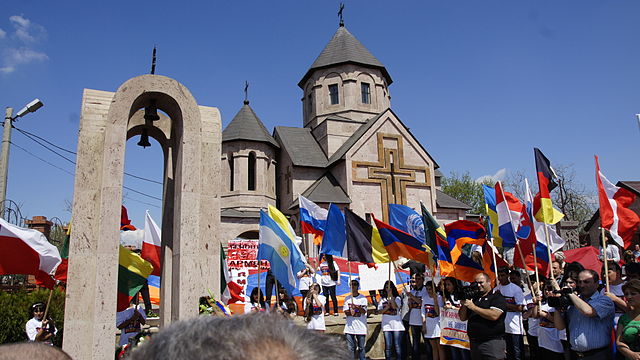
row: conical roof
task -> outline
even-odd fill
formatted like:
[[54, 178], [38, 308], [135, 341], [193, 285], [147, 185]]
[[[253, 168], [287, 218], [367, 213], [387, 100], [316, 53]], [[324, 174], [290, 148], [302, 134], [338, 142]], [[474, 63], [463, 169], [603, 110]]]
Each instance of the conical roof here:
[[237, 140], [245, 140], [263, 142], [269, 143], [277, 148], [280, 148], [278, 144], [272, 136], [271, 136], [262, 122], [257, 116], [250, 106], [248, 101], [245, 101], [243, 106], [223, 131], [222, 134], [222, 142]]
[[332, 38], [316, 59], [298, 85], [302, 87], [313, 71], [319, 69], [346, 63], [354, 63], [381, 69], [387, 80], [388, 85], [392, 83], [392, 79], [381, 62], [366, 49], [363, 44], [352, 35], [344, 26], [340, 26]]

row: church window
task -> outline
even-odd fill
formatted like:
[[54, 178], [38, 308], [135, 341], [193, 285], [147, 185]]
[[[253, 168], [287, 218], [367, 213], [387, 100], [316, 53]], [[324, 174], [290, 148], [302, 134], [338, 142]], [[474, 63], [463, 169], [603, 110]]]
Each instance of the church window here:
[[230, 153], [227, 158], [228, 158], [229, 174], [229, 191], [234, 191], [234, 159], [233, 154]]
[[368, 83], [363, 83], [365, 82], [361, 83], [361, 93], [362, 103], [365, 104], [369, 104], [371, 103], [370, 90], [370, 84]]
[[337, 84], [333, 84], [328, 86], [329, 90], [330, 100], [330, 102], [332, 105], [339, 104], [339, 99], [338, 86]]
[[248, 162], [248, 191], [252, 191], [256, 190], [256, 155], [253, 151], [249, 153]]
[[307, 111], [310, 115], [313, 111], [313, 93], [309, 93], [308, 97], [307, 106]]

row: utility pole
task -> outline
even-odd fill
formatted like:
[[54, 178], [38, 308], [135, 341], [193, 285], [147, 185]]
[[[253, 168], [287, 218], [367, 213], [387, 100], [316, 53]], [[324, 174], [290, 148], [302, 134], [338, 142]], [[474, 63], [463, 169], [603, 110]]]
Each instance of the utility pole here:
[[3, 135], [1, 148], [0, 161], [0, 213], [4, 211], [4, 203], [6, 199], [6, 195], [8, 171], [8, 165], [10, 146], [11, 136], [11, 132], [13, 117], [13, 108], [7, 106], [5, 115]]

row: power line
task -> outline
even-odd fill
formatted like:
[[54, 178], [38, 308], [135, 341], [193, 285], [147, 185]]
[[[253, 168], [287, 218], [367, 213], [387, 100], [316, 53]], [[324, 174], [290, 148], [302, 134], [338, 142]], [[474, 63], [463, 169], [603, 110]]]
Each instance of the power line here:
[[[48, 150], [62, 158], [67, 161], [75, 165], [75, 160], [70, 159], [54, 150], [50, 148], [38, 140], [41, 140], [54, 147], [61, 150], [71, 154], [76, 155], [77, 153], [54, 144], [47, 140], [37, 135], [31, 133], [25, 130], [20, 129], [14, 126], [13, 128], [15, 129], [23, 135]], [[162, 185], [164, 184], [159, 181], [142, 177], [124, 171], [124, 175], [126, 175], [140, 180]]]

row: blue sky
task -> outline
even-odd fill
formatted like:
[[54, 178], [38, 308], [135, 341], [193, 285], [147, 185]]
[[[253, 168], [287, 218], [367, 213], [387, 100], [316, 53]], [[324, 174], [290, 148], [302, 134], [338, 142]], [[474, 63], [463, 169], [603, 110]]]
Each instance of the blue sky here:
[[[392, 108], [440, 164], [443, 173], [469, 171], [473, 177], [518, 170], [534, 173], [533, 146], [538, 146], [555, 163], [574, 166], [579, 181], [595, 190], [593, 155], [599, 154], [602, 171], [612, 180], [640, 180], [640, 171], [634, 160], [638, 157], [640, 134], [634, 113], [640, 113], [639, 26], [640, 1], [345, 1], [345, 25], [386, 67], [395, 82], [390, 86]], [[174, 78], [189, 88], [199, 104], [220, 108], [224, 127], [242, 106], [244, 80], [249, 80], [251, 105], [269, 129], [277, 125], [301, 126], [301, 91], [296, 84], [337, 29], [337, 1], [113, 1], [109, 2], [55, 1], [3, 1], [0, 7], [0, 105], [14, 107], [16, 111], [37, 96], [46, 106], [20, 119], [15, 125], [70, 150], [76, 151], [82, 88], [115, 91], [126, 79], [149, 72], [151, 48], [158, 45], [157, 73]], [[12, 146], [7, 197], [20, 204], [24, 216], [42, 215], [70, 220], [65, 203], [72, 201], [74, 166], [14, 130], [12, 142], [57, 167], [52, 166]], [[135, 145], [138, 139], [128, 141], [126, 171], [161, 181], [161, 153], [156, 143], [145, 151]], [[136, 226], [143, 227], [143, 211], [148, 208], [159, 223], [159, 201], [125, 190], [125, 200]], [[126, 186], [160, 198], [161, 186], [125, 178]]]

